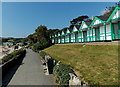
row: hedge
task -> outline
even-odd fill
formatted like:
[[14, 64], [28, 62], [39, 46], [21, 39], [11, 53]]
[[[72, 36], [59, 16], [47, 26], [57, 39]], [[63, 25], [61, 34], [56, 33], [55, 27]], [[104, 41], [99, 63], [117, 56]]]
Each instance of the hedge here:
[[50, 46], [48, 42], [45, 42], [41, 43], [36, 43], [34, 44], [32, 49], [34, 50], [32, 51], [39, 52], [37, 51], [42, 50], [47, 47]]
[[44, 59], [45, 59], [45, 57], [47, 54], [43, 51], [39, 51], [39, 55]]
[[26, 50], [22, 48], [21, 49], [13, 51], [13, 52], [7, 55], [2, 58], [0, 64], [3, 64], [11, 59], [14, 59], [12, 58], [16, 59], [20, 58], [20, 57], [25, 55], [26, 54]]
[[62, 64], [58, 64], [60, 65], [56, 65], [53, 69], [53, 74], [55, 77], [56, 83], [57, 83], [63, 87], [68, 87], [69, 83], [70, 77], [69, 73], [74, 73], [74, 72], [70, 67], [70, 66]]

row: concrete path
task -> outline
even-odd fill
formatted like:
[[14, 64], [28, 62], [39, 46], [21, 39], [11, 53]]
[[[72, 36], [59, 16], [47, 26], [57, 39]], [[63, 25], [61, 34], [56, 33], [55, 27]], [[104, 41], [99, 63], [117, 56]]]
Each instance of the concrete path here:
[[53, 76], [51, 75], [45, 75], [44, 73], [42, 64], [40, 60], [40, 56], [32, 51], [33, 50], [28, 49], [25, 57], [23, 60], [22, 66], [21, 64], [20, 66], [15, 73], [12, 78], [8, 85], [54, 85], [55, 83], [53, 79]]

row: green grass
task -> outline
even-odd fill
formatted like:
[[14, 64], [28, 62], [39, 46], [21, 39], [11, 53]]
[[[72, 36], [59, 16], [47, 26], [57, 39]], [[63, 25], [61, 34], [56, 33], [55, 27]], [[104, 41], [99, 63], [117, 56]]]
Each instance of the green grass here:
[[89, 84], [92, 82], [97, 84], [98, 82], [101, 85], [117, 85], [118, 83], [118, 46], [116, 45], [86, 45], [82, 44], [84, 45], [54, 45], [48, 48], [44, 49], [44, 51], [54, 59], [58, 61], [60, 60], [63, 64], [66, 64], [71, 66], [75, 71], [80, 78], [82, 78], [82, 81], [84, 81]]

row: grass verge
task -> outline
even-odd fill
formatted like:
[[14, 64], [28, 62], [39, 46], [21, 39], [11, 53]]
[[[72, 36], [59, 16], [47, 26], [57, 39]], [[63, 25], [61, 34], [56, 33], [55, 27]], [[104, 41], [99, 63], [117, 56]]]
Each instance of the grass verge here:
[[82, 78], [82, 81], [84, 81], [89, 84], [93, 84], [108, 85], [118, 85], [118, 46], [116, 45], [84, 45], [76, 45], [72, 44], [74, 45], [54, 45], [50, 47], [43, 50], [44, 51], [54, 59], [58, 61], [60, 60], [63, 64], [65, 64], [69, 65], [73, 68], [80, 78]]

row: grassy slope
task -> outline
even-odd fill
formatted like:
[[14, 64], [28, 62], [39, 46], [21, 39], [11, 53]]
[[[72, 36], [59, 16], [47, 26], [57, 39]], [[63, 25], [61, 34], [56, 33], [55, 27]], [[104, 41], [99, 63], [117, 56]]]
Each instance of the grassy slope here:
[[118, 80], [118, 71], [117, 67], [118, 63], [118, 46], [116, 45], [55, 45], [43, 50], [49, 55], [56, 60], [60, 60], [63, 63], [69, 65], [74, 68], [74, 69], [78, 75], [79, 76], [81, 77], [83, 81], [87, 82], [91, 81], [95, 83], [100, 83], [100, 85], [112, 85], [117, 84]]

